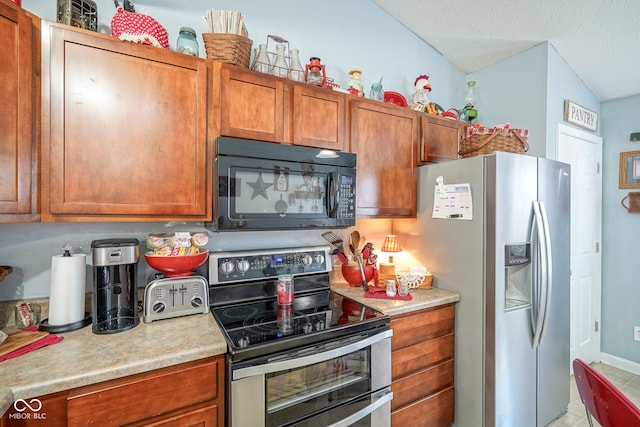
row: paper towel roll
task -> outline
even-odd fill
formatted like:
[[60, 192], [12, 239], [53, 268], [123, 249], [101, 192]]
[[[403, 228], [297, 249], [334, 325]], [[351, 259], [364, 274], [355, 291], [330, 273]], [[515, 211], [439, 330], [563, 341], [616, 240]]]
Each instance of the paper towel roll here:
[[86, 258], [85, 254], [74, 254], [70, 256], [57, 255], [52, 257], [51, 268], [49, 311], [48, 321], [50, 325], [65, 325], [79, 321], [84, 318], [85, 308]]

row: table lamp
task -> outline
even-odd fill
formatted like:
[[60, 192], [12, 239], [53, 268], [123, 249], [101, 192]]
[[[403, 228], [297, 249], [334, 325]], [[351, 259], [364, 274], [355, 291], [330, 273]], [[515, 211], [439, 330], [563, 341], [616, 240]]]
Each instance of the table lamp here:
[[379, 266], [379, 282], [385, 286], [389, 280], [396, 281], [395, 270], [395, 266], [393, 263], [393, 253], [401, 252], [401, 248], [396, 235], [387, 235], [385, 239], [380, 251], [389, 253], [389, 263], [381, 262]]
[[396, 235], [386, 235], [385, 239], [380, 251], [390, 253], [389, 258], [389, 264], [393, 264], [393, 253], [397, 253], [402, 251], [400, 246]]

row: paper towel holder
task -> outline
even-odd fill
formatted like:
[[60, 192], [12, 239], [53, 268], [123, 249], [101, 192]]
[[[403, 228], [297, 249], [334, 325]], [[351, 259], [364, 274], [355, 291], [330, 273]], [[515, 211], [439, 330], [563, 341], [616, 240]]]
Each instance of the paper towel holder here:
[[[91, 313], [87, 312], [84, 312], [84, 317], [66, 324], [58, 324], [54, 325], [50, 323], [48, 318], [43, 320], [40, 324], [38, 329], [41, 331], [45, 331], [51, 333], [58, 333], [67, 332], [79, 329], [88, 325], [91, 324], [92, 320]], [[62, 257], [71, 257], [71, 251], [72, 247], [69, 243], [63, 246], [63, 252]], [[51, 298], [49, 301], [49, 306], [51, 306]]]

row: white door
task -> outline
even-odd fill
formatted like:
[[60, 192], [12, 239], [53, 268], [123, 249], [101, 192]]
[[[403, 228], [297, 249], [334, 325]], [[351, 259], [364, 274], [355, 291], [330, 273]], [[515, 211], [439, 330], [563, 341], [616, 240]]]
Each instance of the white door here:
[[571, 277], [571, 318], [570, 359], [580, 358], [589, 363], [600, 360], [600, 335], [599, 331], [601, 283], [601, 255], [600, 251], [602, 206], [602, 176], [601, 172], [602, 152], [602, 138], [592, 134], [558, 123], [557, 136], [557, 160], [571, 164], [571, 255], [570, 259]]

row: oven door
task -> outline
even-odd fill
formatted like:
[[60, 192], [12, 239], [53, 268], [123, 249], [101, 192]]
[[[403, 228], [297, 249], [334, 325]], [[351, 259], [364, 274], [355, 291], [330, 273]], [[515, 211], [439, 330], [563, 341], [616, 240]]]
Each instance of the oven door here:
[[318, 425], [347, 426], [353, 425], [390, 426], [391, 376], [391, 342], [392, 330], [387, 329], [381, 332], [361, 333], [324, 343], [254, 360], [231, 364], [230, 407], [230, 426], [235, 427], [246, 427], [293, 425], [318, 427]]

